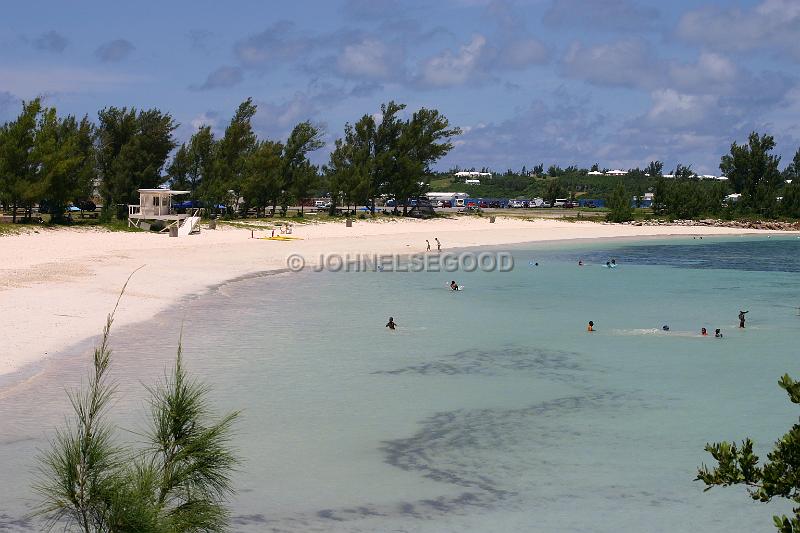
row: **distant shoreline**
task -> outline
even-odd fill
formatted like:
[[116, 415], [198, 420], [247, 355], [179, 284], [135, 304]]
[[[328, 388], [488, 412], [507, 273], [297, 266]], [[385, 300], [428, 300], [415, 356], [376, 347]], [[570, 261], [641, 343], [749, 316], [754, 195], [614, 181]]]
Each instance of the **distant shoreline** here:
[[[303, 240], [281, 242], [250, 239], [250, 228], [226, 227], [213, 231], [205, 229], [198, 235], [176, 238], [150, 233], [111, 232], [91, 230], [56, 229], [2, 236], [4, 264], [0, 272], [0, 308], [5, 309], [0, 335], [8, 340], [0, 358], [0, 393], [19, 378], [28, 379], [32, 369], [65, 350], [81, 347], [98, 334], [126, 277], [136, 268], [145, 265], [132, 279], [117, 316], [115, 327], [144, 321], [185, 298], [239, 278], [284, 270], [288, 254], [300, 254], [311, 264], [322, 254], [411, 254], [425, 251], [427, 238], [436, 252], [435, 236], [441, 240], [444, 252], [477, 247], [540, 243], [587, 242], [597, 239], [627, 239], [710, 235], [787, 234], [783, 231], [711, 226], [604, 224], [558, 220], [498, 218], [493, 224], [485, 216], [427, 220], [354, 220], [351, 229], [340, 223], [297, 224], [293, 235]], [[271, 230], [253, 226], [254, 236], [270, 236]]]

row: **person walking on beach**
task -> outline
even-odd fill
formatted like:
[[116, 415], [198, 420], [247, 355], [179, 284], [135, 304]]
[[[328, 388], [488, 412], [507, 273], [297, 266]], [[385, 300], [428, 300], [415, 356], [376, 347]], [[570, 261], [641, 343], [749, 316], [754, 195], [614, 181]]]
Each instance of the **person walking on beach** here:
[[740, 310], [738, 317], [739, 319], [739, 328], [745, 328], [745, 316], [749, 311], [750, 310], [746, 311]]
[[389, 321], [386, 325], [385, 327], [387, 327], [391, 330], [395, 330], [397, 324], [394, 322], [393, 317], [389, 317]]
[[431, 250], [431, 246], [429, 241], [430, 240], [426, 239], [426, 244], [427, 246], [426, 251], [430, 251]]
[[437, 237], [434, 239], [437, 245], [437, 251], [440, 252], [441, 252], [441, 244]]

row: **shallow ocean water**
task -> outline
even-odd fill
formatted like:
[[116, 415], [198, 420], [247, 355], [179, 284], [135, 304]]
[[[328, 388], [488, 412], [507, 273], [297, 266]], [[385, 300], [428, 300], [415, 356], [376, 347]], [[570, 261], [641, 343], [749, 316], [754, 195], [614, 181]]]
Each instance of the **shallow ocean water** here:
[[[145, 323], [114, 332], [115, 370], [122, 392], [115, 408], [120, 426], [136, 430], [144, 425], [143, 385], [161, 377], [173, 358], [181, 325], [184, 331], [184, 352], [190, 371], [213, 386], [212, 398], [220, 410], [243, 409], [235, 443], [245, 462], [235, 478], [239, 491], [233, 501], [233, 531], [772, 531], [771, 515], [789, 511], [789, 505], [755, 503], [739, 488], [704, 490], [694, 479], [697, 466], [711, 458], [702, 450], [707, 441], [753, 437], [762, 456], [796, 419], [797, 411], [775, 383], [784, 372], [799, 376], [797, 342], [800, 329], [800, 239], [739, 237], [515, 246], [515, 269], [506, 273], [309, 272], [252, 277], [221, 286]], [[25, 382], [0, 390], [0, 531], [38, 531], [38, 524], [24, 518], [34, 500], [30, 490], [35, 454], [68, 412], [64, 388], [79, 383], [87, 368], [86, 349], [74, 348]], [[724, 339], [699, 337], [700, 327], [723, 329]], [[736, 328], [738, 309], [750, 309], [746, 330]], [[466, 288], [456, 294], [445, 287], [454, 278]], [[390, 315], [400, 326], [394, 333], [383, 327]], [[620, 264], [614, 270], [602, 267], [613, 256]], [[597, 332], [586, 333], [587, 321], [594, 320]]]

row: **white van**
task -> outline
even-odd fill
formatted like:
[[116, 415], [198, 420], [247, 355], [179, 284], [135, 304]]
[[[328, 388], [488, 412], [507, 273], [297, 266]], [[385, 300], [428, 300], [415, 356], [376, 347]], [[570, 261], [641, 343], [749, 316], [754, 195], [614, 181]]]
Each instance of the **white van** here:
[[538, 207], [543, 207], [545, 204], [544, 200], [541, 198], [535, 198], [529, 201], [529, 207], [540, 208]]

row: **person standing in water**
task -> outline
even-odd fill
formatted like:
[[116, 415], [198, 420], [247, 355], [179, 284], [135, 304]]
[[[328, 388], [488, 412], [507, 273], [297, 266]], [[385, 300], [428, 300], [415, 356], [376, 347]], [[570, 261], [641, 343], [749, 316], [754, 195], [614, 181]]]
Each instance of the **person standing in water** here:
[[701, 334], [702, 336], [706, 336], [708, 335], [707, 330], [704, 326], [702, 329], [701, 327]]
[[593, 321], [589, 321], [588, 324], [587, 331], [590, 332], [594, 332], [594, 325]]
[[455, 281], [453, 280], [450, 285], [451, 290], [456, 291], [460, 290], [459, 289], [459, 287]]
[[389, 317], [389, 321], [386, 325], [385, 327], [387, 327], [391, 330], [395, 330], [397, 324], [394, 322], [393, 317]]
[[740, 310], [738, 317], [739, 319], [739, 328], [745, 328], [745, 316], [749, 311], [750, 310], [746, 311]]
[[720, 329], [718, 328], [716, 329], [715, 330], [715, 337], [718, 338], [722, 338], [723, 336]]

